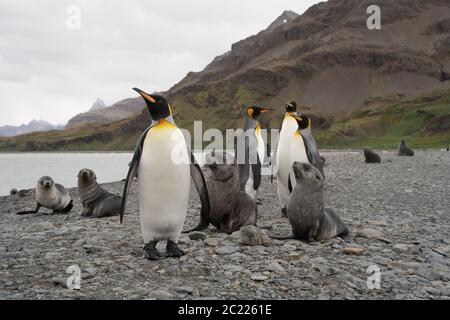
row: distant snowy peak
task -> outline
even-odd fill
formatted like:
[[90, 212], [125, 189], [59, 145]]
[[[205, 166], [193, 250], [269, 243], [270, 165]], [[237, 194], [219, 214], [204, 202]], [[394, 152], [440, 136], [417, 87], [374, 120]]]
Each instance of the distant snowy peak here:
[[292, 21], [296, 19], [296, 18], [300, 16], [296, 13], [292, 11], [286, 10], [288, 11], [284, 11], [276, 20], [272, 22], [268, 28], [265, 30], [269, 31], [272, 31], [284, 24]]
[[98, 98], [94, 103], [90, 110], [88, 111], [94, 111], [106, 108], [106, 104], [105, 103], [102, 99]]
[[19, 126], [6, 126], [0, 127], [0, 137], [10, 137], [29, 133], [43, 131], [60, 130], [64, 128], [64, 126], [54, 125], [46, 121], [42, 120], [32, 120], [27, 124], [23, 124]]

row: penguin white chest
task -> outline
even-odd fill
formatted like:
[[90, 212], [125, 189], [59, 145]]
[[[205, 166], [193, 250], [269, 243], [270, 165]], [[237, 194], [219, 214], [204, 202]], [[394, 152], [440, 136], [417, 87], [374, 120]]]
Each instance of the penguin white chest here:
[[263, 137], [262, 139], [261, 131], [260, 127], [257, 127], [255, 131], [256, 136], [257, 140], [257, 153], [259, 157], [261, 163], [261, 167], [264, 163], [265, 159], [265, 145]]
[[[265, 144], [261, 134], [261, 130], [259, 126], [255, 129], [256, 141], [256, 151], [262, 167], [264, 163], [265, 159]], [[249, 168], [249, 174], [248, 179], [245, 185], [245, 192], [253, 199], [255, 199], [257, 192], [254, 188], [253, 169], [252, 165]]]
[[293, 165], [295, 161], [304, 162], [309, 162], [307, 156], [305, 146], [302, 138], [297, 131], [298, 125], [295, 119], [290, 116], [286, 116], [281, 130], [277, 153], [277, 158], [276, 160], [278, 165], [277, 180], [277, 188], [282, 208], [288, 204], [290, 198], [289, 185], [289, 176], [291, 176], [291, 185], [294, 189], [296, 182], [293, 173]]
[[151, 241], [164, 240], [168, 239], [177, 242], [185, 221], [189, 199], [190, 181], [190, 169], [188, 151], [184, 137], [180, 129], [169, 123], [162, 123], [152, 128], [148, 133], [144, 143], [138, 173], [141, 228], [145, 244]]

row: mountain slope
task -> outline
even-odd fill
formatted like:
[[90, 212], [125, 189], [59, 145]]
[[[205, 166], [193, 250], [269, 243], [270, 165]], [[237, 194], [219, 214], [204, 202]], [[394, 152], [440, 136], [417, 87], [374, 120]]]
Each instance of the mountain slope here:
[[91, 109], [90, 111], [76, 115], [76, 116], [69, 120], [68, 125], [67, 123], [66, 128], [73, 128], [77, 126], [89, 124], [103, 124], [110, 123], [124, 119], [142, 110], [145, 106], [144, 102], [136, 99], [125, 99], [109, 107], [99, 107], [95, 105]]
[[106, 108], [105, 102], [102, 99], [98, 98], [89, 111], [93, 111], [100, 110]]
[[0, 137], [11, 137], [39, 131], [44, 131], [59, 130], [63, 128], [63, 126], [54, 125], [46, 121], [40, 120], [32, 120], [27, 124], [23, 124], [19, 126], [4, 126], [0, 127]]
[[[366, 26], [367, 7], [373, 3], [368, 0], [330, 0], [311, 7], [303, 15], [287, 20], [284, 12], [276, 27], [270, 27], [253, 36], [233, 44], [230, 51], [216, 58], [201, 72], [191, 72], [180, 82], [164, 93], [173, 104], [176, 121], [181, 128], [193, 129], [193, 120], [202, 120], [204, 129], [212, 127], [221, 129], [242, 127], [243, 104], [267, 104], [279, 110], [271, 113], [271, 127], [279, 127], [284, 102], [293, 99], [330, 123], [340, 123], [360, 110], [372, 110], [419, 97], [434, 91], [450, 89], [450, 3], [446, 0], [423, 1], [419, 0], [380, 0], [376, 2], [382, 9], [382, 30], [368, 30]], [[122, 141], [132, 141], [132, 137], [137, 137], [140, 129], [146, 125], [145, 120], [148, 115], [143, 111], [123, 121], [102, 126], [92, 125], [89, 130], [76, 132], [77, 139], [85, 138], [88, 148], [95, 148], [95, 136], [123, 127], [127, 128], [127, 137], [122, 137]], [[71, 135], [66, 134], [39, 137], [42, 146], [49, 142], [49, 148], [53, 151], [53, 140], [63, 140], [64, 149], [77, 148], [78, 144], [73, 143], [66, 138], [76, 133], [70, 130]], [[117, 144], [110, 140], [102, 142], [101, 147], [108, 148]], [[142, 103], [140, 97], [126, 100], [126, 104]], [[33, 141], [33, 136], [22, 137], [19, 141]], [[134, 128], [127, 126], [130, 122], [141, 123]], [[19, 145], [18, 141], [8, 141], [9, 146]], [[129, 149], [134, 146], [134, 142], [128, 145], [120, 144]], [[110, 139], [117, 138], [113, 134]]]
[[373, 148], [391, 148], [396, 147], [400, 140], [405, 139], [411, 147], [429, 147], [440, 148], [450, 145], [450, 90], [433, 92], [415, 99], [398, 102], [382, 108], [376, 108], [356, 111], [351, 115], [342, 120], [335, 123], [325, 130], [317, 131], [316, 136], [317, 142], [321, 145], [337, 147], [346, 147], [361, 148], [369, 146]]

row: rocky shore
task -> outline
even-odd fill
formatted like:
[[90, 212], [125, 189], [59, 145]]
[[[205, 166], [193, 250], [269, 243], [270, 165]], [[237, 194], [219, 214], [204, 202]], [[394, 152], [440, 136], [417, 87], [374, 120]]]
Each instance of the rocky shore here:
[[[450, 299], [450, 154], [434, 151], [418, 151], [414, 158], [398, 157], [392, 152], [381, 152], [382, 164], [367, 165], [361, 152], [323, 152], [326, 159], [326, 204], [337, 211], [348, 225], [354, 240], [348, 243], [339, 238], [323, 243], [305, 243], [293, 240], [284, 241], [267, 239], [266, 233], [288, 234], [291, 230], [287, 220], [281, 217], [276, 191], [276, 184], [271, 184], [268, 177], [264, 178], [260, 195], [258, 228], [249, 228], [242, 232], [231, 235], [219, 234], [211, 227], [201, 233], [183, 234], [179, 245], [187, 254], [179, 260], [170, 258], [154, 262], [143, 259], [136, 189], [134, 184], [124, 225], [120, 225], [118, 217], [103, 219], [81, 219], [80, 214], [82, 210], [76, 188], [70, 191], [76, 202], [73, 211], [66, 215], [52, 215], [44, 210], [36, 216], [15, 216], [16, 211], [34, 207], [33, 195], [0, 197], [0, 299]], [[69, 290], [66, 285], [69, 275], [65, 270], [74, 264], [81, 269], [81, 289]], [[185, 228], [195, 225], [199, 218], [199, 200], [193, 190]], [[371, 265], [381, 271], [380, 289], [368, 289], [367, 282]], [[120, 194], [123, 182], [104, 185], [107, 190]]]

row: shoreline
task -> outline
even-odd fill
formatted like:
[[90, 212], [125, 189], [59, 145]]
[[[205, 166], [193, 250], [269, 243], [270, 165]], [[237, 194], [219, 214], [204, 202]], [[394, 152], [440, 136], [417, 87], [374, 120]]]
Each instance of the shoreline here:
[[[385, 161], [376, 165], [365, 164], [361, 155], [353, 153], [331, 153], [327, 156], [325, 202], [327, 207], [335, 209], [353, 234], [353, 241], [346, 242], [339, 238], [321, 242], [307, 243], [295, 240], [274, 240], [267, 245], [257, 246], [241, 245], [237, 235], [220, 234], [212, 227], [194, 235], [181, 234], [179, 245], [187, 254], [179, 259], [165, 258], [159, 261], [147, 261], [142, 255], [143, 242], [139, 222], [139, 205], [136, 182], [132, 186], [128, 201], [127, 214], [122, 225], [117, 217], [102, 219], [82, 219], [77, 188], [70, 189], [75, 205], [71, 213], [64, 215], [53, 215], [46, 211], [34, 216], [15, 216], [16, 211], [34, 207], [34, 197], [0, 197], [0, 298], [7, 299], [172, 299], [195, 300], [208, 298], [221, 299], [442, 299], [450, 299], [450, 231], [448, 225], [450, 182], [444, 173], [450, 172], [450, 153], [418, 151], [415, 157], [399, 157], [392, 152], [381, 155]], [[290, 226], [286, 219], [281, 217], [275, 183], [271, 184], [269, 178], [263, 177], [259, 198], [258, 228], [263, 232], [274, 234], [289, 234]], [[191, 185], [191, 193], [184, 229], [198, 224], [200, 204], [195, 188]], [[80, 266], [82, 275], [81, 290], [73, 291], [66, 288], [66, 268], [72, 265]], [[381, 272], [381, 287], [377, 290], [367, 289], [368, 267], [378, 266]], [[120, 194], [123, 186], [120, 181], [101, 185], [108, 191]], [[165, 242], [157, 246], [163, 252]], [[346, 253], [359, 250], [359, 255]]]

